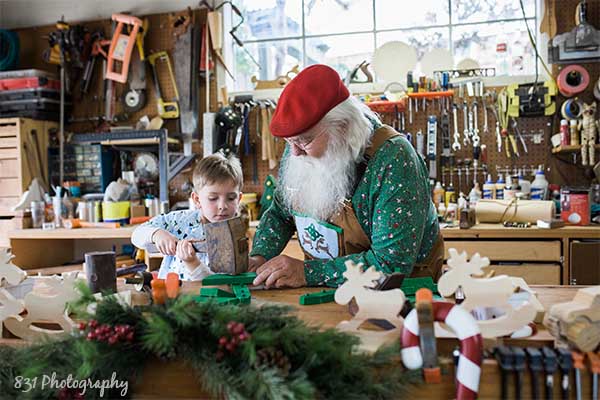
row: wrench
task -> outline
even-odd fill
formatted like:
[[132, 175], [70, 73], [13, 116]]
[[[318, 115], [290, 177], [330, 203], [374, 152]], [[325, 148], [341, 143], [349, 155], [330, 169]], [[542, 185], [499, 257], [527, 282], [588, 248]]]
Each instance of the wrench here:
[[526, 154], [527, 152], [528, 154], [528, 149], [525, 141], [519, 129], [518, 128], [518, 124], [516, 119], [514, 118], [512, 118], [512, 125], [513, 129], [517, 135], [517, 137], [521, 143]]
[[453, 126], [454, 128], [452, 150], [455, 152], [461, 149], [461, 146], [459, 141], [460, 139], [460, 135], [458, 129], [457, 105], [453, 103]]
[[480, 139], [478, 125], [478, 106], [477, 101], [474, 101], [472, 107], [473, 105], [473, 111], [472, 113], [474, 121], [472, 140], [473, 144], [473, 147], [478, 147], [480, 144]]
[[463, 143], [466, 147], [470, 142], [470, 138], [468, 124], [468, 106], [467, 101], [464, 101], [463, 106], [463, 111], [464, 129], [463, 133], [464, 137], [463, 139]]

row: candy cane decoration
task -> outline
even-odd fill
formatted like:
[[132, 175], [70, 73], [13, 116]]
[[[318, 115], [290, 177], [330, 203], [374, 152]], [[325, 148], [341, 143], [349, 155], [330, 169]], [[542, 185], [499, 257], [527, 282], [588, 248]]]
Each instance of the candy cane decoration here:
[[[435, 321], [444, 322], [455, 332], [460, 342], [460, 354], [456, 376], [457, 385], [456, 400], [476, 399], [477, 395], [481, 371], [482, 354], [483, 344], [479, 328], [475, 319], [470, 313], [452, 303], [435, 301], [432, 302]], [[405, 319], [401, 339], [402, 347], [401, 354], [404, 365], [409, 369], [417, 369], [422, 367], [423, 359], [419, 345], [419, 326], [417, 314], [417, 310], [413, 309]]]

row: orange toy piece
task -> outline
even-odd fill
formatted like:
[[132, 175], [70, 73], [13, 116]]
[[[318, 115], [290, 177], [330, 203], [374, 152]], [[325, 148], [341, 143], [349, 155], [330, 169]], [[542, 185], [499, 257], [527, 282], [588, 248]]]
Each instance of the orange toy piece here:
[[[131, 56], [138, 32], [143, 23], [140, 19], [133, 16], [122, 14], [112, 14], [112, 20], [118, 22], [110, 44], [107, 60], [106, 78], [122, 83], [126, 83], [127, 79]], [[125, 25], [131, 25], [130, 34], [123, 33]], [[120, 72], [116, 72], [116, 61], [120, 61], [121, 65]]]
[[166, 300], [167, 296], [165, 281], [164, 279], [153, 279], [151, 282], [153, 300], [155, 304], [164, 304]]
[[177, 297], [179, 293], [180, 283], [179, 277], [177, 273], [173, 272], [169, 272], [167, 275], [166, 280], [166, 294], [168, 298], [172, 299]]

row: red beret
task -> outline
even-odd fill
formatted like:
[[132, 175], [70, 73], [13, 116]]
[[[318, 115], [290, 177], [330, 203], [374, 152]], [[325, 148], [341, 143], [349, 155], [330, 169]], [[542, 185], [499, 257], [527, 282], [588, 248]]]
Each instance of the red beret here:
[[329, 111], [349, 97], [350, 93], [335, 70], [325, 65], [313, 65], [304, 69], [286, 85], [280, 97], [270, 125], [271, 134], [278, 137], [292, 137], [307, 131], [323, 118]]

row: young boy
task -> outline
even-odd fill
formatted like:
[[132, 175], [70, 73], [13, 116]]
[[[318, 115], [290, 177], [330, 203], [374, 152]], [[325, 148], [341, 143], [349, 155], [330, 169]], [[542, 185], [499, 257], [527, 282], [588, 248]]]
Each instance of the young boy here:
[[208, 266], [208, 260], [205, 253], [195, 253], [192, 242], [204, 239], [203, 223], [215, 222], [228, 219], [237, 215], [242, 193], [243, 175], [239, 159], [232, 155], [227, 157], [221, 153], [217, 153], [204, 158], [198, 163], [193, 172], [193, 181], [194, 189], [190, 196], [197, 209], [177, 211], [164, 215], [157, 216], [135, 229], [132, 235], [132, 243], [139, 248], [145, 249], [153, 243], [164, 256], [159, 272], [159, 278], [165, 278], [168, 272], [177, 272], [182, 280], [200, 280], [212, 273]]

